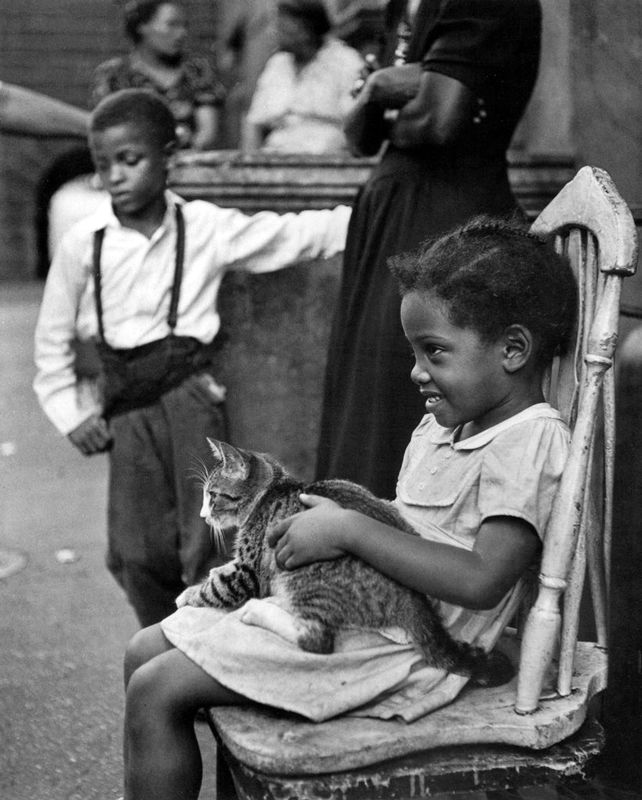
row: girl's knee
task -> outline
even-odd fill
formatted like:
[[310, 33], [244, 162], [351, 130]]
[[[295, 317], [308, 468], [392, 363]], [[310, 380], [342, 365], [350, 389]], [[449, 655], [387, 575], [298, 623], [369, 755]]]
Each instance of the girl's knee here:
[[158, 655], [172, 648], [172, 646], [162, 633], [161, 626], [157, 624], [138, 631], [130, 640], [126, 649], [124, 661], [124, 673], [126, 689], [134, 672], [140, 667]]

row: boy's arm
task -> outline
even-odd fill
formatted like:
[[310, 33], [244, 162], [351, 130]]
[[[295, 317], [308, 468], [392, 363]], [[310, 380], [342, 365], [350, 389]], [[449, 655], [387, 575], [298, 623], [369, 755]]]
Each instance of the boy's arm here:
[[53, 259], [46, 283], [35, 332], [35, 360], [37, 371], [33, 386], [41, 406], [56, 428], [65, 436], [93, 415], [100, 414], [100, 409], [95, 406], [80, 407], [78, 403], [77, 382], [74, 366], [74, 355], [72, 347], [79, 301], [84, 284], [81, 254], [77, 251], [78, 243], [67, 235], [63, 240]]
[[342, 204], [332, 209], [310, 210], [280, 214], [270, 211], [263, 211], [250, 216], [234, 209], [220, 209], [221, 220], [216, 224], [222, 238], [222, 259], [226, 269], [243, 270], [257, 273], [275, 271], [297, 263], [322, 257], [328, 258], [344, 250], [351, 208]]
[[512, 517], [496, 517], [483, 521], [473, 551], [424, 539], [398, 530], [351, 510], [347, 510], [326, 499], [309, 496], [305, 503], [312, 507], [276, 525], [269, 535], [270, 543], [274, 546], [279, 564], [289, 569], [317, 560], [335, 558], [348, 553], [356, 556], [404, 585], [445, 601], [473, 609], [490, 609], [496, 605], [532, 562], [540, 547], [540, 542], [533, 528], [523, 520]]

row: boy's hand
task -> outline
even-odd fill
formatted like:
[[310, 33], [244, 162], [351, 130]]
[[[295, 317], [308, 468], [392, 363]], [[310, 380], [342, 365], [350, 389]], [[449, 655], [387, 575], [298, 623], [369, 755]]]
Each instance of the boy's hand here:
[[107, 424], [103, 418], [97, 415], [92, 415], [67, 435], [72, 444], [85, 455], [91, 455], [108, 450], [112, 442], [112, 437]]
[[346, 551], [341, 545], [341, 534], [343, 523], [344, 509], [332, 500], [315, 495], [301, 494], [300, 499], [309, 508], [275, 524], [267, 533], [268, 543], [274, 548], [277, 565], [285, 569], [293, 569], [317, 561], [334, 559], [345, 555]]

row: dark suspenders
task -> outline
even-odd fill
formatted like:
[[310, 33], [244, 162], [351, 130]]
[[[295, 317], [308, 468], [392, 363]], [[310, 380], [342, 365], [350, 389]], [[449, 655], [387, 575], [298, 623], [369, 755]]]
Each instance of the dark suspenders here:
[[[174, 278], [167, 322], [170, 329], [172, 335], [177, 323], [177, 315], [183, 271], [185, 250], [185, 223], [181, 207], [177, 203], [175, 207], [176, 227], [176, 245]], [[102, 281], [101, 272], [101, 256], [105, 230], [104, 228], [95, 232], [93, 244], [93, 256], [92, 260], [95, 300], [99, 332], [101, 341], [106, 344], [104, 329], [101, 290]]]

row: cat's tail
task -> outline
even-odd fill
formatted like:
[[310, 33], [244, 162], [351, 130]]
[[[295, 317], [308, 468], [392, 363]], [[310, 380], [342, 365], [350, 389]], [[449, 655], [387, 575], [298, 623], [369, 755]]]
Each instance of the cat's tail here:
[[429, 659], [435, 660], [434, 653], [440, 654], [437, 665], [445, 668], [450, 672], [469, 676], [473, 684], [483, 687], [489, 687], [502, 685], [510, 681], [515, 673], [514, 665], [505, 654], [497, 650], [487, 652], [482, 648], [469, 643], [453, 639], [440, 623], [424, 627], [424, 635], [422, 639], [422, 645]]

